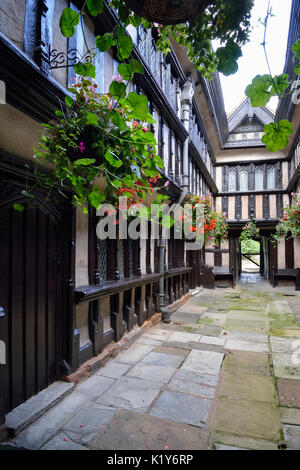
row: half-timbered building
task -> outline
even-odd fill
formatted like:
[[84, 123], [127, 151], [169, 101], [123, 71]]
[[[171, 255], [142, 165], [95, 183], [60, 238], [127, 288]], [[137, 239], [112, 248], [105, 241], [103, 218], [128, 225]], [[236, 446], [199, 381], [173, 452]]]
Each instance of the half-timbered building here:
[[[92, 207], [87, 216], [71, 204], [71, 193], [68, 200], [58, 194], [55, 203], [46, 200], [42, 188], [36, 190], [37, 205], [28, 207], [27, 197], [22, 193], [34, 179], [34, 147], [38, 142], [42, 128], [40, 124], [53, 118], [55, 110], [61, 107], [74, 74], [69, 51], [76, 49], [82, 57], [86, 51], [80, 28], [71, 40], [62, 36], [59, 27], [59, 19], [63, 9], [69, 6], [79, 9], [83, 2], [79, 0], [3, 0], [0, 5], [0, 80], [5, 86], [6, 98], [0, 110], [0, 336], [5, 352], [1, 367], [0, 426], [5, 424], [5, 414], [62, 377], [73, 373], [85, 362], [101, 353], [108, 345], [121, 339], [123, 335], [182, 298], [192, 289], [202, 285], [210, 287], [214, 286], [214, 273], [231, 273], [233, 285], [238, 282], [241, 269], [239, 238], [243, 226], [254, 216], [261, 231], [261, 275], [272, 282], [276, 270], [300, 268], [299, 240], [287, 240], [274, 247], [269, 241], [292, 191], [299, 190], [300, 136], [300, 109], [287, 98], [280, 102], [277, 113], [293, 122], [294, 130], [289, 147], [271, 155], [261, 143], [264, 126], [275, 118], [268, 108], [252, 108], [248, 100], [244, 100], [230, 116], [226, 115], [218, 73], [210, 82], [202, 77], [191, 64], [184, 51], [175, 43], [166, 57], [157, 50], [154, 35], [143, 27], [127, 29], [134, 41], [134, 55], [142, 64], [146, 72], [137, 79], [134, 86], [148, 96], [150, 110], [156, 121], [153, 129], [158, 143], [158, 151], [164, 163], [163, 180], [169, 182], [169, 195], [173, 202], [178, 201], [184, 191], [201, 195], [211, 193], [217, 210], [227, 213], [230, 237], [218, 248], [207, 247], [200, 251], [186, 251], [184, 241], [171, 238], [165, 245], [159, 240], [99, 240], [96, 235], [97, 215]], [[115, 12], [106, 7], [104, 14], [97, 17], [85, 16], [85, 28], [89, 47], [94, 48], [97, 34], [112, 31], [118, 20]], [[100, 90], [106, 92], [118, 65], [115, 50], [96, 54], [96, 81]], [[291, 46], [299, 36], [299, 3], [293, 0], [285, 70], [293, 80]], [[13, 210], [14, 203], [22, 203], [25, 207], [23, 213]], [[193, 94], [186, 96], [187, 83], [193, 83]], [[188, 106], [189, 120], [185, 120], [182, 112]]]

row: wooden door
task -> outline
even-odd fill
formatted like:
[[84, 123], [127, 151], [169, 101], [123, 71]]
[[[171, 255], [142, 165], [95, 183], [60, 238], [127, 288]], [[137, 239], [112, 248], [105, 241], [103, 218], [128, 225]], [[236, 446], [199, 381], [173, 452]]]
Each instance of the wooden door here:
[[58, 378], [58, 367], [62, 332], [60, 327], [63, 323], [63, 278], [61, 271], [63, 260], [62, 239], [62, 223], [43, 207], [29, 208], [27, 203], [22, 202], [25, 208], [22, 212], [15, 210], [12, 203], [6, 203], [2, 200], [0, 206], [0, 305], [2, 310], [1, 327], [1, 338], [6, 344], [6, 365], [3, 371], [2, 383], [4, 384], [4, 411], [7, 412], [48, 386]]
[[23, 212], [15, 211], [12, 206], [0, 211], [0, 303], [7, 317], [6, 331], [7, 343], [7, 357], [6, 378], [7, 386], [5, 392], [5, 410], [12, 409], [56, 380], [57, 376], [59, 331], [58, 330], [59, 306], [59, 264], [61, 260], [61, 255], [59, 243], [59, 229], [50, 216], [39, 209], [26, 208]]

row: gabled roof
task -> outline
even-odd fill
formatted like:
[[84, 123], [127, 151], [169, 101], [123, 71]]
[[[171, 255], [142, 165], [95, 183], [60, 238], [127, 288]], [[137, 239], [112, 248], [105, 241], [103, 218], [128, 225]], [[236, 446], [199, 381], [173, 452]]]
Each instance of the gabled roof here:
[[264, 146], [261, 142], [261, 135], [264, 131], [264, 126], [274, 121], [275, 115], [266, 107], [252, 107], [249, 98], [245, 98], [241, 103], [228, 117], [228, 123], [229, 133], [227, 142], [224, 146], [224, 148], [234, 148], [251, 147]]

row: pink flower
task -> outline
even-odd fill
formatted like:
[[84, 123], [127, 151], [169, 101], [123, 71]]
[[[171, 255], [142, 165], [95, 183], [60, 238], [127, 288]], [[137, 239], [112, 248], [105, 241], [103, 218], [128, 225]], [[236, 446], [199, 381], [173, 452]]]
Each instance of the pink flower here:
[[170, 181], [169, 180], [165, 182], [167, 183], [164, 184], [164, 187], [168, 187], [170, 185]]
[[136, 121], [132, 121], [132, 127], [136, 129], [139, 127], [139, 123]]
[[83, 153], [85, 149], [84, 143], [82, 142], [80, 142], [79, 147], [80, 152]]
[[118, 73], [112, 77], [112, 80], [114, 81], [121, 82], [119, 83], [123, 82], [123, 77]]

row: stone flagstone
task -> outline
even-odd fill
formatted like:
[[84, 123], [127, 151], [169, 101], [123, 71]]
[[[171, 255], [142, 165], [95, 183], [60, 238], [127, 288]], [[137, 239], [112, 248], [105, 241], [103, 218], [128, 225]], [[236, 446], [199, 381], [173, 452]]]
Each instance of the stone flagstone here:
[[138, 411], [144, 413], [148, 408], [159, 393], [161, 386], [159, 382], [148, 380], [143, 380], [138, 378], [125, 376], [120, 378], [112, 387], [99, 398], [96, 402], [100, 404], [117, 408], [121, 408]]
[[168, 419], [177, 422], [184, 423], [200, 427], [204, 427], [210, 408], [210, 402], [204, 398], [200, 398], [176, 392], [166, 391], [163, 392], [150, 412], [150, 415]]
[[163, 384], [168, 382], [174, 373], [177, 367], [160, 366], [156, 364], [150, 364], [142, 362], [134, 366], [126, 375], [128, 377], [133, 377], [140, 378], [146, 380], [151, 380]]
[[113, 451], [120, 450], [161, 450], [165, 451], [166, 447], [170, 450], [202, 450], [208, 448], [208, 431], [197, 427], [151, 416], [125, 410], [120, 410], [111, 422], [103, 426], [92, 441], [88, 443], [88, 447], [93, 450], [109, 450]]
[[69, 421], [63, 426], [63, 430], [71, 437], [73, 441], [77, 442], [79, 444], [84, 444], [89, 441], [93, 438], [100, 428], [102, 426], [113, 418], [117, 410], [111, 408], [96, 404], [91, 405], [86, 407], [78, 413]]
[[153, 347], [152, 345], [138, 344], [133, 344], [129, 349], [118, 354], [117, 358], [118, 362], [123, 363], [130, 364], [134, 364], [143, 358], [151, 351], [152, 351]]
[[286, 425], [283, 427], [284, 437], [287, 444], [287, 448], [290, 449], [296, 450], [300, 450], [300, 426], [290, 425]]
[[102, 368], [97, 371], [96, 374], [99, 375], [110, 378], [117, 379], [119, 378], [127, 372], [132, 366], [127, 364], [119, 363], [115, 361], [111, 361], [106, 365]]
[[278, 409], [275, 403], [257, 402], [242, 400], [237, 400], [219, 399], [216, 404], [213, 412], [212, 427], [217, 430], [233, 434], [251, 437], [257, 439], [261, 439], [275, 441], [280, 439], [280, 426]]
[[184, 356], [180, 355], [172, 354], [168, 354], [157, 352], [151, 352], [141, 360], [145, 363], [160, 365], [161, 366], [170, 366], [177, 367], [181, 364], [184, 359]]
[[182, 366], [182, 370], [190, 370], [195, 371], [202, 374], [217, 375], [219, 372], [223, 360], [224, 354], [216, 352], [210, 351], [206, 351], [192, 350]]
[[267, 353], [269, 349], [267, 344], [255, 342], [231, 339], [229, 338], [226, 344], [226, 348], [230, 350], [232, 349], [249, 351], [261, 353]]
[[172, 379], [168, 385], [169, 390], [181, 392], [186, 393], [190, 395], [213, 399], [215, 392], [215, 388], [189, 381], [181, 380], [176, 377]]
[[77, 391], [74, 391], [54, 408], [42, 416], [39, 420], [19, 434], [13, 441], [15, 445], [29, 449], [38, 449], [55, 435], [62, 426], [76, 413], [86, 404], [87, 400], [86, 396]]
[[95, 374], [95, 375], [84, 381], [77, 386], [77, 390], [85, 395], [90, 399], [93, 399], [98, 397], [108, 389], [115, 381], [114, 379], [109, 378], [101, 376]]

